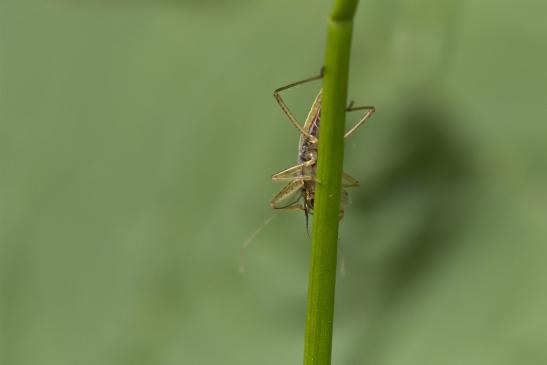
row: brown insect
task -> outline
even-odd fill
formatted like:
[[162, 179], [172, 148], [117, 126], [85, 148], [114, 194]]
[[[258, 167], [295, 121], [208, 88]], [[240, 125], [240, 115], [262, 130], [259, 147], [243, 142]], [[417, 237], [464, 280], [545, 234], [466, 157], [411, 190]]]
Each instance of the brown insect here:
[[[287, 116], [292, 124], [299, 130], [300, 135], [297, 164], [272, 175], [272, 181], [289, 182], [282, 190], [271, 199], [270, 204], [272, 208], [283, 210], [300, 210], [304, 211], [308, 223], [309, 214], [313, 214], [314, 206], [316, 182], [316, 171], [319, 141], [322, 88], [319, 92], [314, 101], [303, 126], [295, 118], [282, 98], [280, 92], [299, 85], [323, 78], [323, 69], [320, 75], [290, 84], [279, 88], [274, 91], [274, 96], [283, 111]], [[366, 110], [364, 116], [350, 129], [345, 133], [344, 138], [348, 138], [371, 117], [375, 110], [372, 106], [353, 107], [352, 101], [345, 110], [348, 112]], [[346, 173], [342, 174], [342, 196], [347, 198], [347, 192], [344, 188], [359, 186], [359, 181]], [[340, 211], [340, 220], [343, 216], [343, 207]]]

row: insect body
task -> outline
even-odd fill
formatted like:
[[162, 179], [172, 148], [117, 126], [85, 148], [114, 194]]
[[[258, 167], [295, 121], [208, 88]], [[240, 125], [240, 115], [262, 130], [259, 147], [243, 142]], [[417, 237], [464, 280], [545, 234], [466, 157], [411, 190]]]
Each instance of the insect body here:
[[[320, 125], [322, 89], [320, 90], [310, 110], [303, 126], [299, 124], [281, 97], [280, 92], [295, 86], [322, 78], [322, 73], [317, 76], [284, 86], [274, 91], [274, 96], [282, 109], [292, 123], [300, 131], [300, 137], [297, 164], [273, 175], [271, 180], [289, 182], [282, 190], [272, 198], [270, 204], [272, 208], [286, 210], [303, 210], [307, 219], [314, 209], [316, 178], [316, 170]], [[345, 111], [367, 110], [365, 114], [349, 131], [345, 133], [344, 138], [351, 136], [375, 111], [374, 107], [367, 106], [359, 107], [353, 107], [352, 101]], [[342, 188], [359, 186], [358, 180], [343, 172], [342, 181]], [[343, 215], [343, 209], [340, 209], [340, 219]], [[347, 193], [343, 188], [342, 193], [345, 197]]]

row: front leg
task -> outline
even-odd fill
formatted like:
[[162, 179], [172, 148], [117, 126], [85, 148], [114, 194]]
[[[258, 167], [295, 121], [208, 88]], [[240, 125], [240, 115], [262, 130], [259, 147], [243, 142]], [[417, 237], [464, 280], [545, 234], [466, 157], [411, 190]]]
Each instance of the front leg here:
[[365, 114], [349, 131], [345, 133], [344, 138], [348, 138], [349, 137], [363, 124], [370, 118], [375, 111], [375, 107], [371, 106], [369, 106], [353, 107], [353, 100], [348, 106], [346, 110], [348, 112], [356, 111], [361, 110], [366, 110]]
[[[292, 203], [286, 206], [278, 205], [282, 202], [300, 192], [304, 185], [304, 180], [294, 180], [288, 184], [277, 194], [272, 198], [270, 202], [270, 206], [274, 209], [287, 209], [290, 207], [291, 210], [296, 209], [293, 207], [296, 203]], [[302, 209], [303, 211], [303, 206]]]
[[313, 159], [308, 161], [295, 165], [272, 175], [272, 181], [289, 181], [298, 180], [307, 181], [311, 181], [315, 178], [312, 176], [302, 174], [304, 168], [314, 165], [317, 161]]
[[325, 69], [321, 68], [320, 74], [316, 76], [303, 80], [281, 87], [275, 90], [273, 94], [275, 99], [294, 127], [298, 129], [302, 135], [311, 140], [316, 140], [316, 137], [309, 134], [308, 131], [304, 130], [292, 113], [280, 94], [283, 91], [296, 86], [299, 85], [316, 80], [322, 79]]

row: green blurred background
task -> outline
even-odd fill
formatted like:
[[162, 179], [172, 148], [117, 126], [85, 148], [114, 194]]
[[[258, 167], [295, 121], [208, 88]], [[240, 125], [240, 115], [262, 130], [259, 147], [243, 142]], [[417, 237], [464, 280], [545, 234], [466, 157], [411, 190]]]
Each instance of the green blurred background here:
[[[317, 73], [322, 64], [329, 1], [172, 1], [0, 0], [0, 365], [191, 364], [299, 364], [302, 359], [309, 244], [302, 213], [280, 214], [245, 251], [246, 275], [239, 275], [239, 248], [247, 236], [271, 214], [267, 201], [282, 187], [268, 177], [295, 162], [298, 136], [272, 98], [272, 89]], [[351, 58], [350, 97], [359, 104], [376, 105], [378, 114], [347, 143], [345, 168], [363, 184], [351, 192], [352, 200], [340, 229], [344, 275], [339, 275], [335, 316], [333, 364], [417, 365], [430, 364], [547, 364], [547, 245], [546, 136], [547, 92], [547, 2], [535, 1], [371, 0], [359, 3]], [[302, 119], [319, 86], [318, 82], [286, 92], [288, 103]]]

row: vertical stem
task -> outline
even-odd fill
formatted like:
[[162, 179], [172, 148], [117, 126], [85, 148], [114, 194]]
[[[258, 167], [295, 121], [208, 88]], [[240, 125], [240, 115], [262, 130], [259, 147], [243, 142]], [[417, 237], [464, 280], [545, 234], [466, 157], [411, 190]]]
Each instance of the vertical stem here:
[[336, 0], [328, 21], [327, 41], [320, 130], [320, 135], [315, 203], [312, 237], [312, 247], [309, 280], [305, 339], [304, 358], [304, 365], [328, 365], [331, 361], [333, 318], [336, 274], [338, 231], [344, 144], [345, 114], [349, 68], [349, 59], [353, 20], [358, 0]]

